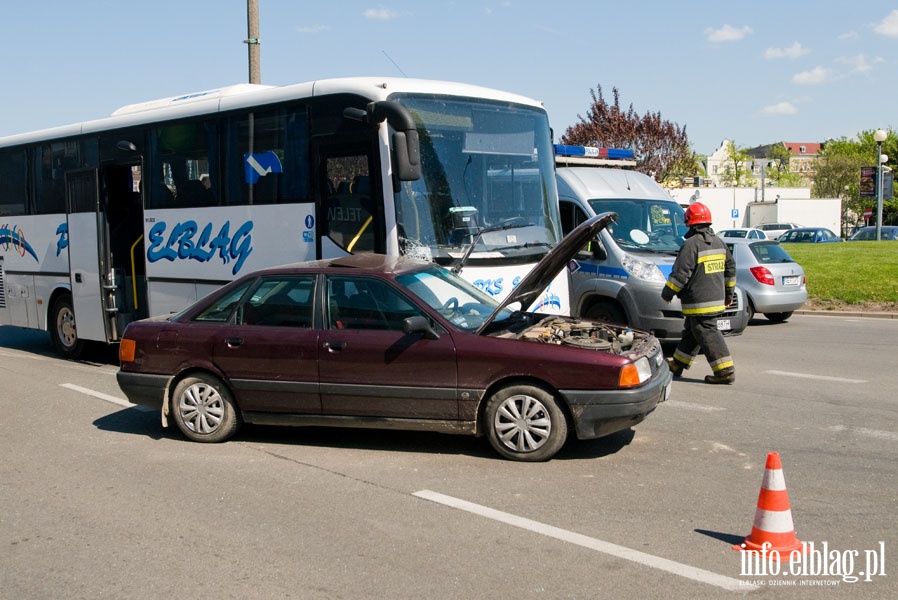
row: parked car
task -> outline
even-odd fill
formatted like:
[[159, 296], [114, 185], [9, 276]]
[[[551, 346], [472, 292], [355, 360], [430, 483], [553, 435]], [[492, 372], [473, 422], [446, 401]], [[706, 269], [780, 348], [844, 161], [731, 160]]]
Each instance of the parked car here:
[[767, 319], [774, 322], [782, 322], [786, 320], [807, 301], [806, 277], [802, 267], [796, 263], [776, 240], [745, 240], [731, 239], [726, 242], [732, 253], [736, 264], [737, 276], [737, 284], [745, 292], [748, 312], [751, 318], [758, 312], [764, 314]]
[[734, 229], [729, 229], [718, 232], [718, 236], [722, 238], [762, 239], [768, 239], [767, 235], [763, 230], [756, 228], [738, 228]]
[[584, 223], [554, 247], [501, 304], [447, 268], [415, 259], [362, 254], [259, 271], [241, 277], [177, 315], [134, 322], [123, 332], [117, 381], [131, 402], [161, 409], [190, 441], [219, 442], [233, 437], [242, 422], [289, 425], [344, 426], [423, 430], [486, 436], [499, 455], [514, 460], [535, 461], [551, 459], [572, 432], [579, 440], [600, 437], [639, 423], [668, 397], [672, 378], [658, 339], [649, 333], [600, 322], [514, 310], [531, 306], [558, 272], [617, 215], [607, 212]]
[[830, 230], [825, 228], [813, 227], [803, 227], [801, 228], [794, 228], [785, 232], [776, 239], [781, 243], [823, 243], [842, 242], [842, 238]]
[[777, 223], [763, 223], [757, 227], [766, 233], [768, 239], [776, 239], [785, 232], [791, 229], [801, 227], [799, 224], [786, 222], [784, 223], [779, 222]]
[[[876, 226], [867, 226], [859, 229], [846, 240], [849, 241], [876, 241]], [[898, 226], [881, 226], [880, 239], [882, 240], [898, 240]]]

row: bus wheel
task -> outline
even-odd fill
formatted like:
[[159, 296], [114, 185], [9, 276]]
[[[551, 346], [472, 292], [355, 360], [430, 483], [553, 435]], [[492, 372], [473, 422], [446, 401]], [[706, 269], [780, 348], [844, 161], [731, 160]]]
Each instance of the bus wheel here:
[[78, 338], [72, 299], [70, 295], [64, 294], [57, 298], [53, 306], [49, 327], [52, 343], [56, 351], [66, 358], [71, 359], [79, 358], [83, 350], [84, 342]]

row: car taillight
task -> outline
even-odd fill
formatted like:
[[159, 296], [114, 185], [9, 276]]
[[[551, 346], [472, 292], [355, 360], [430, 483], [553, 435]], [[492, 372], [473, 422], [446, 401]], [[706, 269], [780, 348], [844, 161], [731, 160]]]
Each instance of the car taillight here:
[[121, 341], [119, 347], [119, 359], [121, 363], [134, 362], [136, 351], [136, 340], [126, 338]]
[[762, 266], [757, 266], [749, 269], [758, 282], [766, 285], [775, 286], [775, 281], [770, 271], [766, 267]]

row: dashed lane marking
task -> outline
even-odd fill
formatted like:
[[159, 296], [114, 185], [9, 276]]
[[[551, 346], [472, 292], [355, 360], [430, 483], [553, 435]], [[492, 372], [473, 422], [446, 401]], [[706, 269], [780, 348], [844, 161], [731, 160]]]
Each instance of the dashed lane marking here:
[[123, 399], [117, 397], [69, 383], [64, 383], [59, 385], [61, 387], [103, 400], [114, 404], [128, 408], [136, 408], [139, 410], [152, 410], [152, 409], [133, 404]]
[[849, 383], [853, 384], [866, 383], [868, 382], [865, 380], [817, 375], [793, 372], [789, 372], [774, 370], [763, 371], [767, 374], [800, 378], [842, 383]]

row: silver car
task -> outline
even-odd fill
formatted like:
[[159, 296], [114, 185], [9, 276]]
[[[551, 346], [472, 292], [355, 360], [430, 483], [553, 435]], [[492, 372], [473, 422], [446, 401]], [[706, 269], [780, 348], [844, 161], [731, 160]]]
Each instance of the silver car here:
[[729, 239], [724, 240], [730, 249], [736, 262], [737, 276], [737, 285], [742, 288], [746, 296], [746, 308], [750, 319], [758, 312], [764, 314], [771, 322], [782, 322], [786, 320], [807, 301], [806, 277], [802, 267], [774, 240]]

